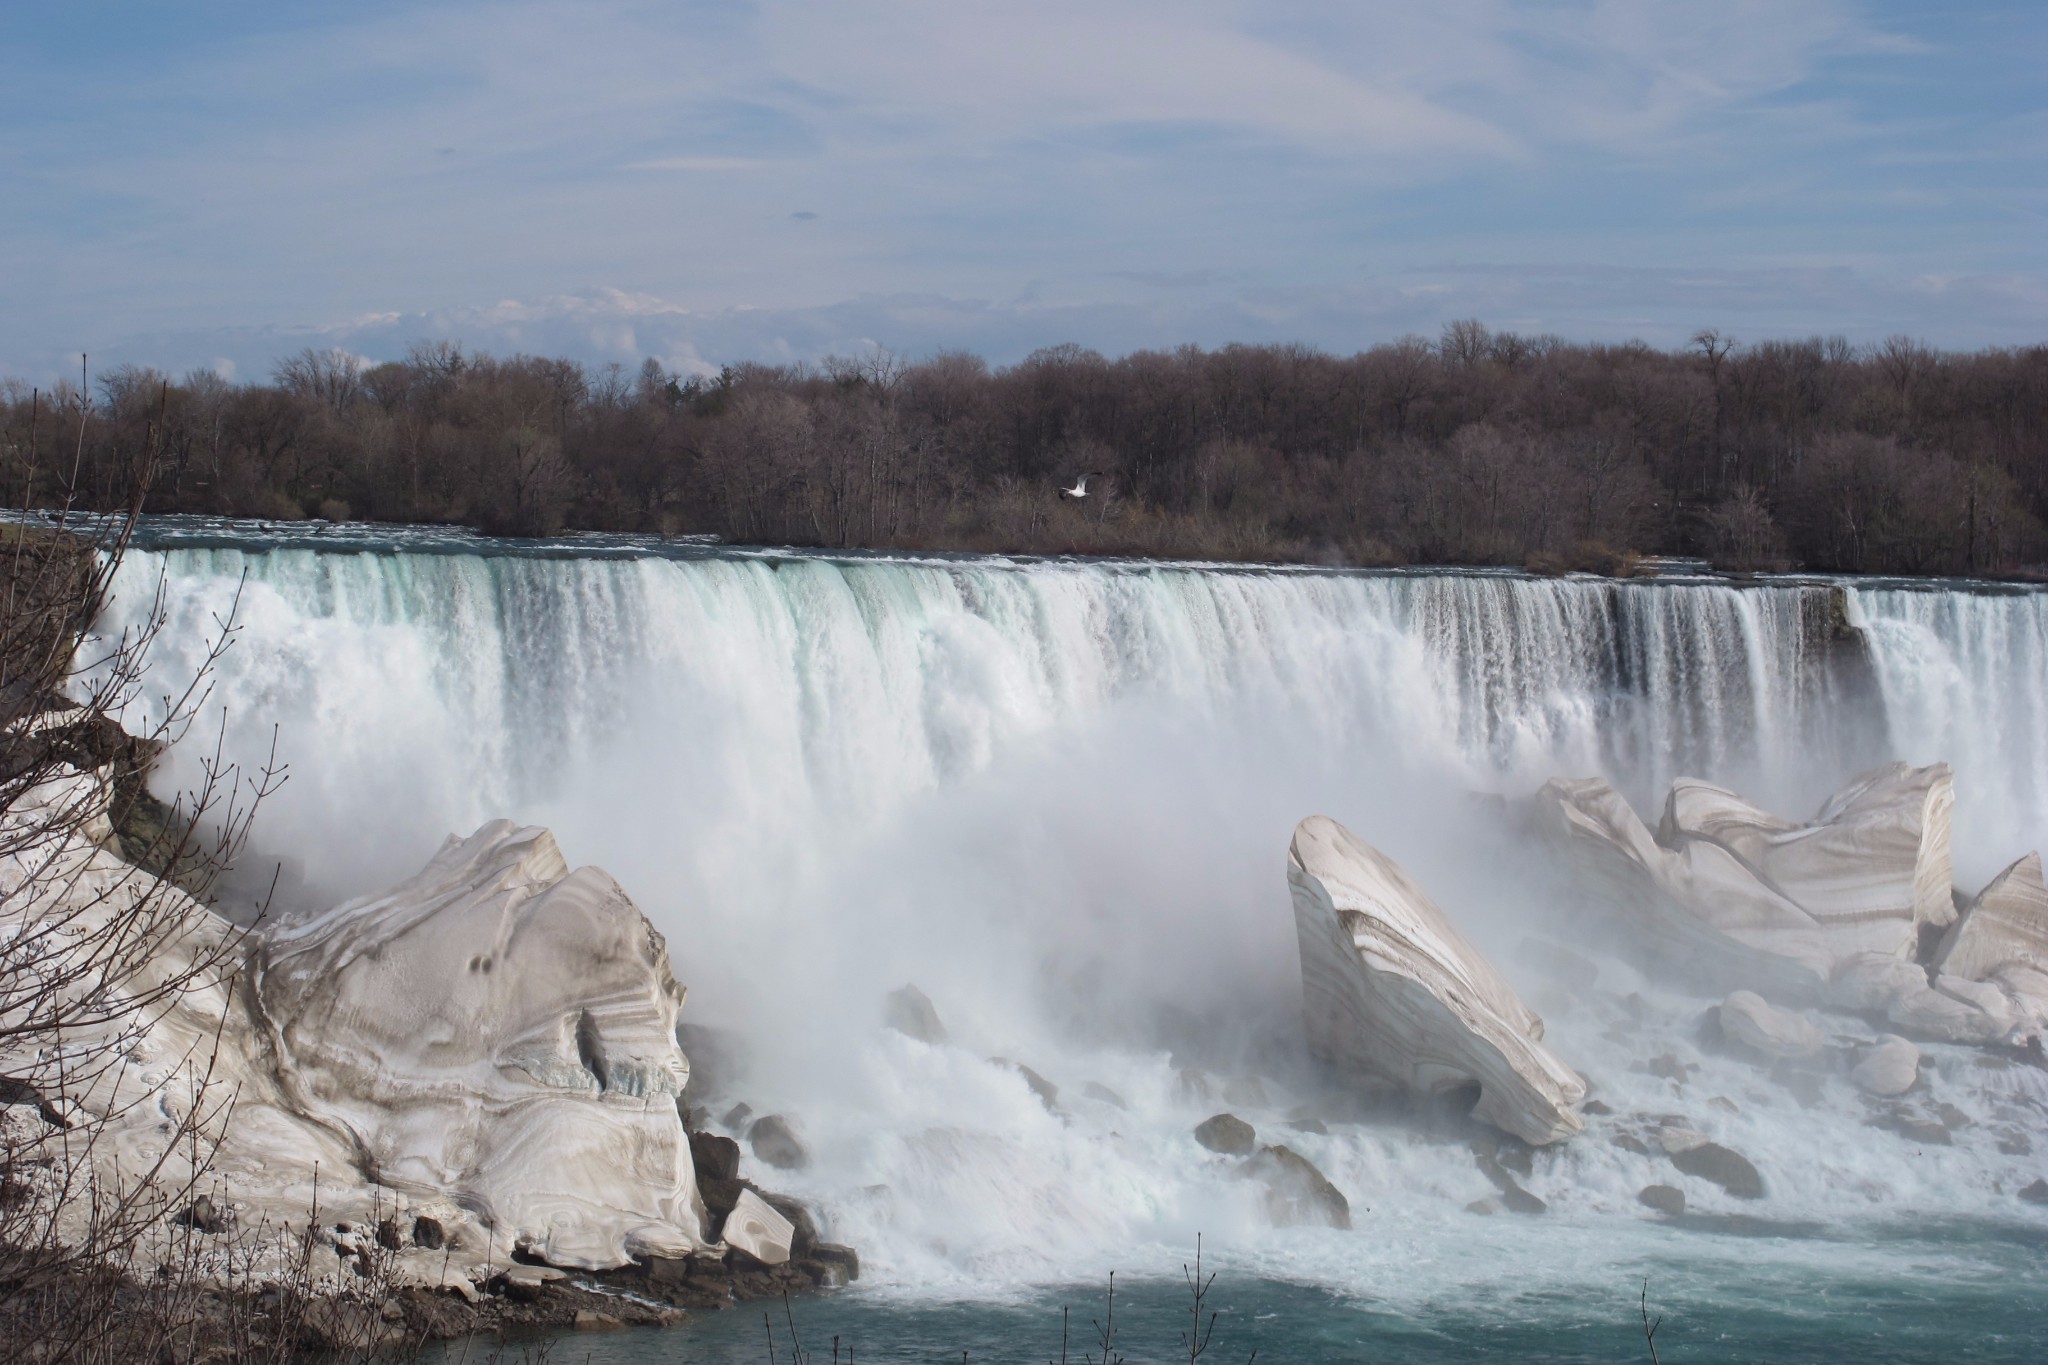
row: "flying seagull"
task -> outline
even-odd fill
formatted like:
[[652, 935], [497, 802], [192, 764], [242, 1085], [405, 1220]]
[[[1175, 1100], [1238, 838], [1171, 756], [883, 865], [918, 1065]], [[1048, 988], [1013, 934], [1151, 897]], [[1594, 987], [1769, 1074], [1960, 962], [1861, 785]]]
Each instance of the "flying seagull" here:
[[1090, 471], [1080, 475], [1072, 488], [1060, 488], [1059, 493], [1061, 497], [1079, 500], [1088, 496], [1087, 485], [1089, 478], [1102, 478], [1100, 471]]

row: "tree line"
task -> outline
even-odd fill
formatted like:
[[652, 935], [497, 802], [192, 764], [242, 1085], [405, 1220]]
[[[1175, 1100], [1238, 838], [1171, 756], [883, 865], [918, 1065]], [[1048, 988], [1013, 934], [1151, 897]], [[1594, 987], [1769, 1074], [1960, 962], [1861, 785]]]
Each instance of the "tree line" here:
[[[0, 380], [0, 497], [26, 505], [121, 504], [143, 449], [159, 451], [151, 510], [458, 524], [513, 536], [607, 529], [802, 546], [1111, 554], [1363, 564], [1490, 564], [1625, 571], [1639, 554], [1701, 556], [1731, 568], [1915, 574], [2028, 574], [2048, 556], [2048, 346], [1945, 353], [1900, 336], [1870, 348], [1834, 338], [1742, 344], [1709, 330], [1678, 350], [1517, 335], [1467, 321], [1346, 356], [1288, 345], [1142, 351], [1114, 359], [1072, 344], [1043, 349], [1006, 368], [954, 351], [911, 363], [880, 349], [813, 365], [736, 364], [713, 376], [468, 352], [451, 342], [416, 345], [402, 360], [374, 364], [342, 351], [303, 350], [257, 384], [122, 365], [48, 393]], [[1089, 471], [1089, 498], [1066, 501], [1056, 489]]]

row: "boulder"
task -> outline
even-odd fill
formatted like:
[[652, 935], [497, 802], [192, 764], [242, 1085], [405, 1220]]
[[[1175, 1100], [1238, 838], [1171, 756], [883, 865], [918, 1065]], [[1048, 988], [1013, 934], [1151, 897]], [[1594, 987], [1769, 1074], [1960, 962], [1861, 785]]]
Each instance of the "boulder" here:
[[708, 1133], [694, 1132], [688, 1135], [693, 1164], [700, 1187], [711, 1183], [737, 1179], [741, 1155], [738, 1143], [731, 1138]]
[[1887, 1097], [1902, 1094], [1911, 1089], [1917, 1080], [1920, 1056], [1918, 1048], [1905, 1038], [1894, 1035], [1884, 1035], [1858, 1059], [1849, 1072], [1849, 1080], [1868, 1093]]
[[2048, 1181], [2037, 1178], [2018, 1192], [2018, 1198], [2026, 1202], [2038, 1204], [2048, 1204]]
[[809, 1164], [809, 1153], [787, 1118], [779, 1114], [771, 1114], [754, 1121], [747, 1131], [747, 1139], [756, 1156], [769, 1165], [782, 1169], [801, 1169]]
[[731, 1212], [727, 1215], [721, 1235], [727, 1245], [768, 1266], [782, 1265], [790, 1260], [795, 1231], [793, 1224], [750, 1189], [741, 1192]]
[[1194, 1135], [1200, 1145], [1211, 1151], [1227, 1155], [1244, 1155], [1252, 1152], [1256, 1144], [1256, 1132], [1251, 1125], [1231, 1114], [1221, 1113], [1206, 1120], [1195, 1128]]
[[1662, 1184], [1653, 1184], [1643, 1188], [1637, 1196], [1639, 1203], [1668, 1216], [1677, 1216], [1685, 1213], [1686, 1203], [1683, 1191], [1673, 1186]]
[[1760, 1173], [1747, 1158], [1693, 1130], [1680, 1128], [1664, 1128], [1658, 1134], [1659, 1142], [1676, 1167], [1684, 1173], [1708, 1180], [1737, 1198], [1754, 1199], [1763, 1197], [1764, 1189]]
[[1084, 1097], [1120, 1110], [1127, 1110], [1128, 1106], [1124, 1099], [1115, 1091], [1100, 1083], [1091, 1081], [1085, 1084], [1082, 1092]]
[[1352, 1226], [1349, 1203], [1345, 1196], [1309, 1161], [1285, 1146], [1264, 1146], [1243, 1165], [1242, 1175], [1260, 1180], [1265, 1188], [1265, 1206], [1269, 1217], [1276, 1226], [1312, 1225], [1348, 1229]]
[[1026, 1065], [1001, 1057], [991, 1059], [996, 1064], [1017, 1072], [1048, 1111], [1057, 1113], [1058, 1087], [1042, 1075]]
[[2017, 965], [2048, 973], [2048, 892], [2039, 853], [2029, 853], [2000, 872], [1963, 910], [1944, 935], [1931, 962], [1936, 971], [1966, 980], [1987, 981], [2002, 967]]
[[884, 1021], [887, 1026], [916, 1040], [933, 1045], [944, 1044], [948, 1039], [948, 1033], [930, 999], [915, 984], [907, 984], [889, 994], [885, 1001]]
[[387, 892], [266, 929], [253, 952], [249, 986], [286, 1101], [299, 1115], [347, 1138], [382, 1183], [404, 1191], [452, 1195], [493, 1224], [500, 1246], [519, 1246], [552, 1264], [599, 1270], [642, 1255], [682, 1255], [701, 1245], [701, 1211], [689, 1146], [675, 1103], [690, 1074], [675, 1033], [684, 993], [670, 971], [665, 942], [611, 878], [592, 867], [570, 871], [548, 831], [495, 820], [466, 839], [451, 839], [420, 874]]
[[1917, 950], [1923, 929], [1946, 927], [1956, 916], [1949, 890], [1952, 778], [1945, 763], [1916, 769], [1897, 762], [1865, 773], [1834, 794], [1810, 821], [1794, 823], [1758, 810], [1724, 789], [1684, 778], [1673, 784], [1654, 837], [1611, 785], [1597, 779], [1551, 781], [1538, 795], [1549, 826], [1615, 911], [1638, 926], [1651, 947], [1692, 974], [1769, 994], [1808, 997], [1819, 993], [1841, 962], [1862, 952], [1907, 959]]
[[1341, 1070], [1389, 1081], [1424, 1099], [1477, 1084], [1473, 1117], [1538, 1145], [1570, 1137], [1584, 1126], [1574, 1107], [1586, 1094], [1585, 1082], [1542, 1044], [1542, 1021], [1399, 866], [1325, 816], [1302, 821], [1291, 844], [1288, 871], [1302, 965], [1306, 1033], [1312, 1056]]
[[1825, 1046], [1825, 1039], [1819, 1028], [1802, 1014], [1775, 1007], [1753, 992], [1740, 990], [1728, 996], [1719, 1009], [1718, 1018], [1723, 1038], [1764, 1056], [1775, 1058], [1797, 1058], [1815, 1055]]
[[447, 1235], [440, 1221], [429, 1216], [422, 1215], [414, 1218], [411, 1231], [412, 1245], [424, 1250], [442, 1250], [447, 1244]]

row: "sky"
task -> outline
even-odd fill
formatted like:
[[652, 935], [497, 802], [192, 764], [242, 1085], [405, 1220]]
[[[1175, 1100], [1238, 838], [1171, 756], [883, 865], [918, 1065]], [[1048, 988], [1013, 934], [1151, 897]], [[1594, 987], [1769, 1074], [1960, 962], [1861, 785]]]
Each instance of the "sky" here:
[[1067, 341], [1115, 354], [1187, 343], [1297, 342], [1345, 353], [1472, 316], [1497, 329], [1674, 346], [1707, 326], [1744, 340], [1839, 333], [1862, 345], [1902, 332], [1949, 349], [2048, 342], [2048, 4], [2040, 0], [1638, 0], [859, 0], [713, 0], [335, 4], [16, 0], [0, 31], [0, 374], [38, 380], [92, 362], [207, 368], [250, 380], [306, 345], [390, 359], [418, 339], [702, 372], [736, 360], [794, 361], [882, 346], [911, 358], [962, 347], [1002, 364]]

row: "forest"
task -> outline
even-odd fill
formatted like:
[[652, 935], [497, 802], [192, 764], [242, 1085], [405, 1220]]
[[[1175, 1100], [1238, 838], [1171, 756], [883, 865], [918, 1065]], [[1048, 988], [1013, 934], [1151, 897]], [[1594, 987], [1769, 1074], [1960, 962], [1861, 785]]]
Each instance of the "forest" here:
[[[416, 344], [403, 360], [375, 363], [342, 351], [307, 350], [281, 362], [264, 383], [119, 365], [47, 391], [0, 379], [0, 500], [24, 506], [124, 504], [139, 463], [157, 469], [149, 511], [459, 524], [509, 536], [606, 529], [790, 546], [1114, 555], [1366, 565], [1477, 564], [1629, 574], [1644, 556], [1700, 557], [1734, 571], [1796, 568], [1849, 573], [2042, 576], [2048, 550], [2048, 345], [1947, 353], [1900, 336], [1867, 348], [1836, 338], [1745, 343], [1705, 330], [1679, 350], [1518, 335], [1467, 321], [1344, 356], [1299, 346], [1185, 347], [1110, 358], [1075, 345], [1052, 346], [1004, 368], [956, 351], [912, 362], [878, 349], [813, 365], [732, 364], [714, 376], [472, 352], [453, 342]], [[1058, 491], [1090, 473], [1086, 499]]]

